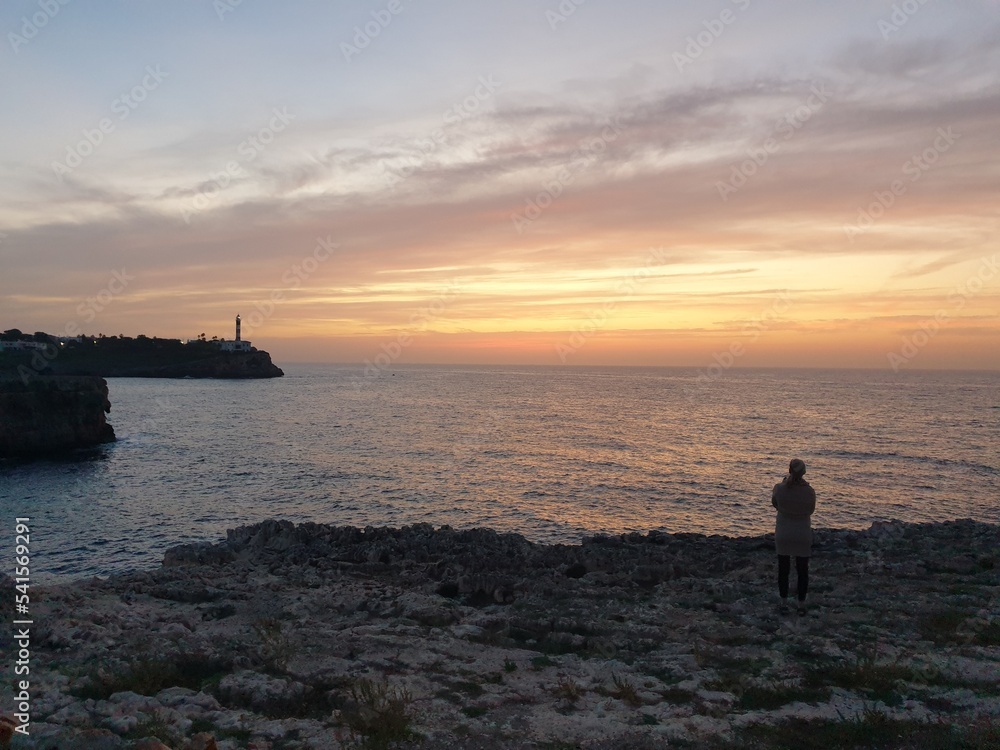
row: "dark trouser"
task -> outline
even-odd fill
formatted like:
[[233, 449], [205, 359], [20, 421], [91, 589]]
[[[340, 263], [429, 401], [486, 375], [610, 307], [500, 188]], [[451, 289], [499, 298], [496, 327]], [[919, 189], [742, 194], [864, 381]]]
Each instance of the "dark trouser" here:
[[[809, 557], [796, 557], [797, 591], [797, 597], [800, 602], [805, 601], [808, 589], [809, 563]], [[787, 598], [789, 589], [790, 555], [778, 555], [778, 579], [779, 593], [782, 598]]]

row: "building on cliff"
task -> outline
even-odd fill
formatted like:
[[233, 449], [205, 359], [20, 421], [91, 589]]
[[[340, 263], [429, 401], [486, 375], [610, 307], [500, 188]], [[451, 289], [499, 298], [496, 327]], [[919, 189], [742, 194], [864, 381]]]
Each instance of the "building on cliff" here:
[[241, 337], [241, 316], [238, 314], [235, 321], [235, 340], [231, 341], [227, 341], [223, 339], [219, 341], [219, 346], [222, 351], [242, 352], [250, 352], [252, 349], [251, 342], [242, 340]]

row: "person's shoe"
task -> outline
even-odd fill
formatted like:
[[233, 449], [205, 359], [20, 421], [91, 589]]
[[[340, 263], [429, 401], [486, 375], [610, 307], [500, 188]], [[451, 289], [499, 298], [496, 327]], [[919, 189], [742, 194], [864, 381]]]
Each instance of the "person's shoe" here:
[[785, 615], [789, 614], [790, 610], [789, 606], [786, 599], [780, 600], [778, 609], [780, 614]]
[[807, 613], [807, 606], [805, 602], [799, 602], [797, 606], [797, 612], [799, 616], [805, 616]]

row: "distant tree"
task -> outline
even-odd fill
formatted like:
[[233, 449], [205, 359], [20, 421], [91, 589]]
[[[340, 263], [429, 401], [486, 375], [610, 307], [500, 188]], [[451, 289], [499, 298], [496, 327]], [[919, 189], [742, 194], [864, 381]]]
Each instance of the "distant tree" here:
[[0, 336], [0, 340], [9, 341], [15, 341], [19, 340], [23, 334], [19, 329], [14, 328], [4, 331]]
[[47, 333], [38, 331], [34, 333], [33, 338], [36, 342], [43, 343], [49, 343], [52, 337], [50, 337]]

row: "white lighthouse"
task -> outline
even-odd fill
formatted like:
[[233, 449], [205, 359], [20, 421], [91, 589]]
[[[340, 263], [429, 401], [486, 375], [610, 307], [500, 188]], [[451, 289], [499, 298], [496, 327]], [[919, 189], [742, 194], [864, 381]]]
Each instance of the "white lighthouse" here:
[[251, 342], [242, 340], [241, 335], [241, 317], [238, 313], [235, 320], [235, 340], [231, 341], [223, 340], [219, 341], [219, 346], [222, 351], [237, 352], [250, 352], [252, 349]]

